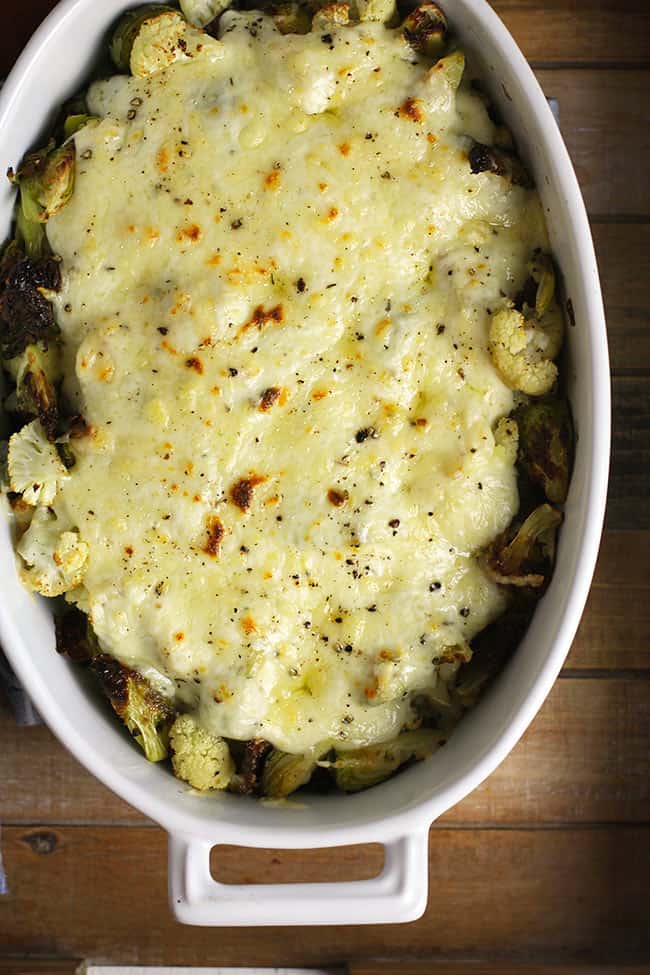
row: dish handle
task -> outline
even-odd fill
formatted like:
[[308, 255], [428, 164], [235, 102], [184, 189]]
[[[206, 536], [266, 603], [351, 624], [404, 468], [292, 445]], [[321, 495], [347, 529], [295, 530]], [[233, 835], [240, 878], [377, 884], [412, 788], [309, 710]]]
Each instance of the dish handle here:
[[428, 891], [428, 828], [385, 843], [384, 865], [380, 875], [369, 880], [317, 883], [255, 884], [223, 884], [214, 879], [210, 870], [210, 853], [213, 843], [189, 836], [175, 834], [169, 835], [169, 897], [174, 916], [181, 923], [204, 926], [329, 925], [409, 922], [419, 918], [425, 910]]

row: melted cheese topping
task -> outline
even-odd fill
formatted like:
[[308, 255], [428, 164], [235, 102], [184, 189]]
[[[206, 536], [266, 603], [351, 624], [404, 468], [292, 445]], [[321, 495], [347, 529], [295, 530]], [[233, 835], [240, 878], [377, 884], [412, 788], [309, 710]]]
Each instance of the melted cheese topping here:
[[388, 739], [410, 722], [412, 694], [436, 685], [442, 660], [504, 610], [502, 598], [481, 568], [476, 553], [510, 522], [519, 507], [513, 458], [494, 442], [495, 423], [512, 409], [512, 395], [497, 374], [487, 353], [487, 312], [521, 287], [530, 251], [547, 243], [537, 195], [490, 174], [472, 176], [467, 160], [467, 135], [490, 143], [494, 129], [479, 98], [465, 84], [456, 95], [442, 73], [412, 54], [399, 33], [371, 23], [303, 36], [281, 34], [259, 13], [226, 13], [222, 35], [198, 57], [145, 79], [117, 77], [93, 85], [89, 105], [102, 121], [77, 133], [77, 181], [72, 201], [47, 226], [52, 247], [63, 257], [64, 287], [56, 302], [67, 364], [66, 392], [91, 429], [73, 444], [78, 462], [52, 505], [63, 525], [77, 526], [91, 553], [83, 585], [73, 593], [107, 651], [140, 670], [217, 734], [239, 739], [262, 738], [295, 753], [329, 738], [351, 747]]

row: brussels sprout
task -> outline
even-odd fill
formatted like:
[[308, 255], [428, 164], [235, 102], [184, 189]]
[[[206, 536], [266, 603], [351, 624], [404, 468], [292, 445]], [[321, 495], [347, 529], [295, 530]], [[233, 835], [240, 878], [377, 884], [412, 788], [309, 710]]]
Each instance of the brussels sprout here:
[[330, 750], [331, 745], [327, 744], [311, 749], [304, 754], [295, 755], [283, 752], [277, 749], [273, 749], [266, 760], [262, 776], [262, 793], [266, 796], [274, 798], [286, 797], [304, 785], [308, 783], [321, 758]]
[[555, 287], [556, 283], [554, 266], [550, 256], [541, 252], [537, 252], [529, 264], [528, 268], [531, 276], [536, 285], [536, 289], [534, 310], [537, 317], [541, 319], [550, 308], [555, 294]]
[[237, 770], [229, 783], [229, 790], [241, 794], [250, 795], [259, 793], [260, 789], [264, 763], [272, 747], [270, 743], [263, 739], [252, 739], [243, 743], [241, 754], [237, 763]]
[[107, 654], [99, 654], [92, 659], [91, 666], [112, 706], [131, 734], [143, 750], [147, 759], [152, 762], [157, 762], [166, 758], [168, 754], [169, 728], [174, 716], [173, 709], [149, 684], [138, 672], [126, 666]]
[[46, 347], [41, 343], [29, 344], [22, 354], [6, 363], [7, 370], [13, 377], [16, 385], [15, 404], [17, 411], [39, 419], [48, 439], [52, 442], [55, 438], [58, 419], [58, 406], [54, 383], [59, 376], [57, 350], [52, 346]]
[[567, 404], [564, 400], [535, 401], [522, 408], [517, 415], [520, 432], [520, 458], [523, 468], [531, 479], [542, 487], [548, 500], [556, 504], [562, 504], [566, 499], [569, 483], [573, 441], [571, 420]]
[[305, 6], [299, 3], [291, 2], [275, 4], [271, 9], [271, 15], [277, 29], [283, 34], [307, 34], [311, 29], [311, 16]]
[[18, 185], [21, 193], [21, 206], [24, 219], [29, 222], [44, 223], [63, 208], [69, 200], [73, 192], [75, 165], [75, 142], [67, 142], [57, 149], [53, 138], [45, 147], [28, 154], [15, 174], [10, 169], [9, 176], [10, 180]]
[[533, 183], [526, 169], [521, 161], [515, 154], [493, 146], [488, 146], [478, 142], [474, 142], [469, 152], [468, 156], [472, 173], [477, 174], [486, 172], [493, 173], [504, 178], [514, 185], [531, 188]]
[[550, 577], [555, 557], [555, 547], [557, 531], [563, 519], [562, 513], [548, 504], [543, 504], [534, 510], [526, 519], [511, 540], [507, 541], [508, 532], [495, 541], [488, 552], [486, 566], [491, 577], [499, 584], [518, 587], [541, 588]]
[[99, 651], [99, 645], [87, 615], [75, 607], [67, 607], [63, 614], [55, 617], [56, 652], [76, 663], [88, 663]]
[[402, 25], [403, 34], [409, 45], [417, 52], [433, 59], [437, 59], [443, 54], [447, 39], [447, 21], [443, 12], [435, 2], [425, 2], [420, 4], [408, 14]]
[[87, 125], [95, 125], [99, 123], [99, 117], [84, 113], [82, 114], [72, 114], [67, 116], [63, 125], [63, 135], [66, 140], [70, 138]]
[[335, 776], [337, 787], [346, 792], [356, 792], [376, 785], [388, 778], [400, 767], [410, 760], [422, 760], [433, 754], [446, 739], [445, 735], [435, 730], [422, 728], [417, 730], [403, 732], [391, 742], [347, 751], [337, 751], [335, 761], [322, 764], [335, 770]]
[[114, 30], [110, 43], [110, 55], [118, 70], [129, 72], [131, 67], [130, 62], [133, 45], [138, 34], [144, 23], [162, 13], [173, 12], [180, 21], [180, 15], [170, 6], [163, 4], [148, 4], [129, 11], [122, 16]]
[[[50, 338], [59, 333], [55, 322], [52, 306], [46, 295], [48, 291], [59, 291], [61, 286], [60, 262], [54, 257], [43, 257], [39, 259], [26, 258], [20, 246], [13, 241], [6, 250], [0, 268], [0, 352], [5, 359], [10, 359], [20, 354], [30, 345]], [[39, 223], [31, 226], [43, 229]]]
[[534, 601], [520, 599], [510, 607], [505, 615], [479, 633], [472, 642], [473, 655], [471, 660], [460, 669], [457, 676], [454, 689], [454, 698], [465, 710], [474, 707], [486, 686], [502, 669], [508, 659], [517, 648], [527, 629], [534, 606]]

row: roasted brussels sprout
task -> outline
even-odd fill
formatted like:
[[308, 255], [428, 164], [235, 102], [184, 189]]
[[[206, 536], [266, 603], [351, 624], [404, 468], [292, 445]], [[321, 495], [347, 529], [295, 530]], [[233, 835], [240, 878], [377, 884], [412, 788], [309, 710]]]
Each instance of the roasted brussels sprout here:
[[91, 666], [113, 708], [144, 752], [148, 761], [157, 762], [166, 758], [168, 754], [169, 731], [174, 715], [173, 709], [149, 684], [138, 672], [122, 664], [108, 654], [99, 654], [92, 659]]
[[231, 792], [249, 795], [258, 794], [261, 789], [261, 780], [265, 761], [272, 748], [271, 744], [263, 739], [253, 739], [243, 743], [240, 756], [237, 762], [237, 771], [233, 776], [229, 786]]
[[272, 6], [270, 12], [276, 27], [283, 34], [308, 34], [311, 28], [311, 16], [305, 6], [299, 3], [293, 2], [288, 2], [284, 3], [279, 3]]
[[27, 346], [52, 337], [58, 333], [51, 304], [47, 297], [47, 291], [59, 291], [61, 286], [60, 262], [56, 259], [48, 256], [34, 261], [27, 256], [15, 242], [7, 248], [0, 269], [0, 353], [3, 358], [10, 359], [25, 351]]
[[95, 125], [99, 123], [99, 119], [95, 116], [84, 113], [80, 114], [72, 114], [67, 116], [64, 122], [63, 129], [63, 135], [66, 140], [70, 138], [87, 125]]
[[15, 174], [10, 169], [9, 178], [19, 186], [21, 197], [21, 206], [24, 218], [29, 222], [44, 223], [65, 206], [73, 193], [75, 165], [75, 146], [73, 141], [68, 141], [58, 148], [52, 138], [45, 147], [28, 154]]
[[328, 744], [324, 744], [305, 753], [296, 755], [283, 752], [277, 749], [273, 749], [266, 760], [262, 776], [262, 793], [266, 796], [274, 798], [286, 797], [304, 785], [308, 783], [320, 760], [332, 747]]
[[529, 174], [521, 161], [515, 154], [494, 146], [488, 146], [478, 142], [474, 142], [468, 155], [472, 173], [477, 174], [486, 172], [493, 173], [506, 179], [514, 185], [530, 188], [534, 185]]
[[532, 402], [519, 410], [517, 416], [520, 433], [520, 446], [519, 455], [522, 466], [532, 481], [541, 486], [548, 500], [555, 504], [562, 504], [566, 499], [570, 476], [573, 436], [570, 416], [567, 404], [564, 400], [547, 400]]
[[446, 740], [444, 734], [436, 730], [422, 728], [417, 730], [403, 732], [390, 742], [347, 751], [337, 751], [335, 761], [323, 764], [335, 770], [336, 785], [342, 790], [348, 792], [356, 792], [378, 784], [388, 778], [400, 767], [411, 760], [422, 760], [434, 753], [441, 744]]
[[488, 551], [486, 564], [488, 572], [495, 581], [502, 585], [537, 589], [542, 587], [550, 578], [555, 556], [555, 547], [557, 531], [563, 519], [562, 513], [548, 504], [542, 504], [531, 513], [510, 539], [510, 531], [495, 541]]
[[437, 59], [442, 56], [446, 45], [448, 27], [446, 18], [443, 12], [435, 2], [424, 2], [415, 7], [403, 21], [402, 28], [404, 36], [409, 45], [417, 52], [433, 59]]
[[28, 345], [22, 354], [6, 363], [7, 370], [13, 377], [15, 384], [15, 395], [12, 399], [16, 411], [39, 419], [48, 439], [54, 442], [58, 420], [58, 405], [54, 384], [59, 375], [57, 350], [51, 345], [47, 348], [42, 342]]
[[63, 614], [55, 617], [56, 651], [76, 663], [88, 663], [99, 651], [98, 643], [88, 616], [75, 607], [67, 607]]

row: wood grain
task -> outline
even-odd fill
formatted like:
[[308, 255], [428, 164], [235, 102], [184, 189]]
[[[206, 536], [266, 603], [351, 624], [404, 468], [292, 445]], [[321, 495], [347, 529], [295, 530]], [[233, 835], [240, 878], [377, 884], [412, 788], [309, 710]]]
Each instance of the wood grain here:
[[612, 452], [606, 525], [612, 528], [641, 530], [650, 528], [650, 505], [648, 505], [650, 460], [650, 379], [646, 377], [614, 377], [612, 385], [612, 406], [614, 419]]
[[439, 961], [431, 958], [427, 960], [388, 960], [374, 959], [369, 961], [353, 962], [348, 967], [348, 975], [650, 975], [650, 965], [621, 963], [614, 965], [569, 963], [537, 962], [489, 962], [460, 960], [455, 962]]
[[[205, 929], [175, 925], [167, 908], [166, 843], [159, 829], [74, 827], [57, 830], [48, 846], [35, 839], [33, 830], [10, 828], [4, 830], [4, 854], [12, 892], [0, 911], [0, 940], [6, 953], [110, 958], [112, 963], [153, 964], [327, 964], [378, 956], [476, 954], [478, 944], [484, 956], [535, 957], [563, 960], [582, 955], [598, 963], [650, 960], [650, 829], [624, 828], [521, 830], [432, 830], [430, 841], [431, 896], [425, 917], [409, 925], [325, 928]], [[250, 857], [250, 870], [255, 871], [255, 852], [232, 851], [233, 863]], [[326, 873], [331, 853], [320, 853]], [[277, 874], [282, 872], [282, 855], [278, 853]]]
[[80, 960], [35, 959], [0, 959], [0, 975], [83, 975], [80, 965]]
[[650, 223], [595, 223], [592, 227], [600, 272], [606, 313], [612, 371], [616, 374], [625, 373], [633, 374], [650, 373], [650, 303], [648, 299], [648, 283], [650, 279]]
[[[582, 680], [572, 678], [559, 680], [530, 728], [502, 766], [474, 792], [445, 815], [444, 822], [458, 825], [595, 823], [619, 820], [627, 823], [650, 821], [650, 681], [625, 678]], [[51, 736], [45, 728], [17, 729], [7, 714], [0, 712], [0, 739], [3, 743], [1, 820], [6, 823], [51, 825], [69, 823], [143, 823], [143, 817], [90, 776]]]
[[650, 70], [606, 70], [566, 69], [562, 70], [538, 70], [536, 74], [547, 97], [556, 97], [560, 103], [560, 126], [575, 167], [588, 210], [592, 216], [633, 215], [650, 215], [650, 182], [647, 178], [647, 160], [650, 154], [650, 128], [647, 124], [647, 97], [650, 86]]
[[606, 531], [603, 536], [593, 583], [582, 620], [565, 666], [571, 669], [650, 669], [650, 532]]
[[[581, 0], [569, 6], [565, 0], [493, 0], [492, 5], [509, 29], [529, 60], [546, 63], [589, 63], [638, 65], [649, 60], [650, 11], [644, 0], [623, 0], [615, 5], [596, 0]], [[5, 0], [5, 7], [11, 11], [11, 29], [0, 33], [0, 70], [6, 74], [32, 33], [55, 4], [55, 0], [30, 0], [29, 4], [15, 0]]]

